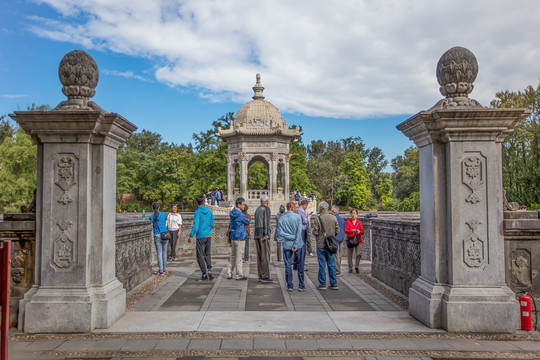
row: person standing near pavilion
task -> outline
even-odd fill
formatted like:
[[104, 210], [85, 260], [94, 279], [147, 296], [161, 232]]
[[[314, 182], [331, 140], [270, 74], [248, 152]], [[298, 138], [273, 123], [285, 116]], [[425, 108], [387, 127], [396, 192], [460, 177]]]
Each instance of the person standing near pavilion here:
[[300, 201], [298, 208], [294, 211], [301, 217], [302, 221], [302, 237], [305, 244], [306, 249], [305, 253], [313, 256], [311, 244], [309, 240], [308, 233], [310, 226], [311, 218], [311, 214], [307, 215], [306, 210], [309, 202], [306, 198]]
[[164, 275], [166, 271], [167, 259], [167, 246], [169, 241], [168, 232], [166, 224], [166, 216], [164, 211], [160, 211], [160, 206], [158, 202], [153, 202], [152, 204], [153, 214], [150, 215], [149, 218], [153, 225], [154, 243], [156, 248], [158, 267], [158, 271], [157, 275]]
[[[249, 224], [245, 226], [247, 234], [247, 238], [245, 244], [244, 254], [243, 258], [243, 262], [247, 263], [249, 260], [249, 244], [251, 237], [251, 231], [250, 226]], [[246, 218], [251, 222], [251, 215], [249, 215], [248, 211], [248, 207], [245, 203], [244, 206], [243, 212]]]
[[[276, 230], [276, 241], [283, 244], [283, 254], [285, 269], [285, 277], [288, 291], [293, 291], [293, 282], [292, 261], [294, 253], [300, 253], [304, 252], [304, 244], [302, 238], [302, 221], [299, 215], [294, 213], [295, 203], [290, 201], [287, 205], [287, 212], [280, 217], [277, 223]], [[299, 291], [305, 291], [304, 274], [304, 267], [303, 260], [297, 264], [299, 287]], [[303, 259], [304, 255], [300, 254], [299, 259]]]
[[196, 235], [196, 254], [198, 265], [203, 275], [197, 280], [213, 280], [211, 257], [211, 230], [213, 227], [213, 214], [205, 205], [205, 199], [204, 195], [199, 195], [196, 199], [198, 206], [197, 210], [195, 211], [192, 229], [188, 238], [188, 243], [192, 242], [194, 236]]
[[231, 255], [228, 267], [228, 279], [233, 279], [233, 272], [236, 272], [236, 280], [247, 280], [247, 277], [243, 273], [242, 261], [245, 243], [248, 239], [246, 228], [250, 222], [244, 214], [245, 204], [245, 199], [241, 197], [238, 197], [235, 202], [236, 206], [230, 213], [230, 229], [231, 251]]
[[257, 250], [257, 263], [259, 282], [270, 283], [274, 281], [270, 277], [270, 255], [271, 217], [271, 212], [269, 206], [269, 197], [265, 195], [261, 197], [261, 205], [255, 210], [255, 232], [254, 237]]
[[362, 237], [364, 230], [361, 222], [358, 218], [358, 210], [353, 208], [350, 211], [351, 218], [346, 221], [345, 234], [347, 238], [348, 256], [348, 263], [349, 273], [353, 273], [353, 253], [356, 251], [354, 266], [356, 273], [359, 273], [359, 265], [361, 258], [361, 249]]
[[177, 261], [176, 252], [176, 248], [178, 239], [180, 235], [182, 224], [182, 216], [178, 212], [178, 205], [173, 203], [171, 213], [168, 214], [166, 222], [167, 228], [171, 236], [171, 240], [170, 242], [171, 248], [168, 260]]
[[335, 261], [336, 272], [336, 276], [341, 276], [341, 262], [343, 254], [343, 249], [344, 245], [343, 243], [345, 236], [345, 225], [346, 227], [345, 221], [339, 214], [339, 208], [337, 205], [333, 205], [331, 209], [331, 213], [335, 216], [338, 222], [339, 228], [339, 232], [336, 237], [339, 243], [338, 250], [334, 255]]
[[[283, 249], [283, 242], [277, 240], [281, 240], [277, 238], [277, 230], [274, 234], [274, 240], [276, 243], [276, 249], [277, 261], [281, 261]], [[285, 214], [286, 210], [285, 206], [283, 205], [284, 204], [280, 205], [279, 213], [275, 215], [276, 223], [276, 229], [280, 218]]]
[[339, 225], [336, 217], [331, 215], [328, 211], [329, 204], [325, 201], [322, 201], [319, 205], [319, 212], [320, 214], [313, 225], [313, 233], [316, 237], [317, 247], [317, 254], [319, 265], [318, 278], [319, 284], [316, 289], [322, 290], [326, 290], [326, 268], [328, 268], [328, 272], [330, 283], [329, 289], [338, 290], [336, 274], [334, 255], [327, 250], [325, 246], [325, 238], [328, 236], [336, 236], [339, 232]]

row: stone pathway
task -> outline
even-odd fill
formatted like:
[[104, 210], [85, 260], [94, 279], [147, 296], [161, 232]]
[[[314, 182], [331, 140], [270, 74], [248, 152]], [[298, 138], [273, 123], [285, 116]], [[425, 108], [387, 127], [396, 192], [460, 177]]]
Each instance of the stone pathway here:
[[9, 360], [54, 359], [100, 359], [104, 360], [137, 359], [240, 359], [251, 360], [274, 359], [330, 359], [334, 360], [347, 359], [386, 360], [395, 359], [540, 359], [540, 337], [536, 334], [498, 335], [455, 335], [446, 333], [426, 334], [380, 334], [376, 336], [369, 334], [314, 334], [306, 333], [285, 335], [281, 334], [178, 333], [171, 334], [101, 334], [79, 335], [31, 336], [12, 337], [9, 349]]
[[363, 359], [367, 360], [402, 359], [540, 359], [540, 334], [520, 332], [510, 335], [454, 334], [428, 328], [409, 316], [407, 312], [384, 295], [384, 287], [366, 284], [359, 275], [346, 273], [338, 278], [339, 290], [318, 290], [316, 258], [309, 257], [305, 292], [299, 292], [296, 278], [294, 292], [288, 292], [285, 284], [283, 263], [272, 263], [271, 272], [274, 282], [270, 284], [258, 283], [256, 263], [245, 265], [248, 281], [227, 280], [226, 258], [214, 259], [214, 281], [195, 281], [201, 276], [195, 260], [190, 259], [169, 263], [169, 277], [149, 282], [159, 284], [135, 302], [123, 318], [108, 329], [98, 330], [91, 334], [26, 335], [13, 331], [9, 345], [9, 360], [50, 359], [60, 360], [93, 359], [111, 360], [132, 359], [215, 359], [242, 359], [247, 360], [280, 359], [317, 360]]
[[254, 261], [244, 264], [244, 271], [248, 277], [248, 281], [227, 280], [227, 259], [221, 258], [213, 259], [213, 272], [215, 277], [214, 281], [197, 281], [201, 274], [195, 260], [186, 260], [171, 263], [167, 266], [173, 274], [157, 288], [141, 300], [130, 310], [135, 311], [404, 311], [401, 307], [364, 282], [354, 273], [345, 273], [338, 278], [339, 290], [318, 290], [316, 257], [307, 257], [308, 270], [305, 274], [306, 292], [298, 292], [298, 281], [296, 271], [293, 272], [295, 292], [287, 291], [283, 263], [275, 261], [271, 265], [271, 273], [274, 283], [258, 283], [257, 269]]

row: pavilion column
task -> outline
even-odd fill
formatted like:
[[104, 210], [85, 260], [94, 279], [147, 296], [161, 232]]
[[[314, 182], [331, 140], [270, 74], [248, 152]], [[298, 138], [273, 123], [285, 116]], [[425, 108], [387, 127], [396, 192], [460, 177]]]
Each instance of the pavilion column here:
[[437, 67], [437, 75], [442, 94], [446, 97], [429, 110], [421, 112], [396, 127], [419, 146], [421, 224], [420, 231], [421, 261], [421, 276], [413, 283], [409, 293], [409, 311], [411, 315], [432, 328], [442, 328], [454, 332], [512, 332], [519, 327], [519, 307], [514, 294], [505, 284], [503, 234], [502, 236], [503, 218], [502, 155], [501, 142], [530, 112], [525, 109], [487, 109], [468, 97], [478, 70], [475, 56], [467, 49], [455, 47], [449, 50], [441, 58]]
[[277, 163], [278, 157], [277, 153], [272, 153], [271, 158], [269, 173], [270, 173], [270, 182], [269, 184], [270, 200], [277, 200], [277, 173], [278, 175], [277, 167]]
[[116, 160], [117, 148], [137, 127], [117, 114], [107, 112], [88, 99], [94, 95], [98, 77], [97, 65], [89, 55], [79, 49], [67, 54], [60, 63], [59, 74], [68, 100], [61, 103], [52, 111], [38, 112], [17, 112], [11, 115], [38, 145], [38, 170], [36, 209], [36, 242], [37, 246], [36, 283], [20, 303], [22, 327], [26, 333], [55, 333], [90, 332], [97, 328], [107, 328], [125, 313], [126, 303], [126, 291], [116, 277], [115, 271], [116, 185]]
[[235, 177], [234, 164], [233, 164], [231, 155], [227, 154], [226, 156], [227, 160], [227, 200], [232, 202], [233, 198], [234, 182]]
[[244, 198], [245, 199], [247, 199], [248, 181], [248, 162], [246, 158], [245, 157], [245, 153], [241, 153], [240, 164], [240, 196]]
[[285, 160], [284, 165], [284, 169], [283, 169], [285, 174], [284, 177], [284, 186], [283, 184], [285, 202], [289, 202], [289, 190], [290, 192], [289, 185], [290, 177], [289, 170], [290, 154], [287, 154]]

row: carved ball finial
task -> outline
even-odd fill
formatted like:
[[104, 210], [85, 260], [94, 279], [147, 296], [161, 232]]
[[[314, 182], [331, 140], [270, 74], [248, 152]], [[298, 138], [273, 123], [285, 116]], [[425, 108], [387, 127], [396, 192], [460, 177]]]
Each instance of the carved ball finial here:
[[478, 73], [478, 63], [473, 53], [467, 49], [462, 47], [453, 47], [444, 53], [438, 62], [436, 72], [438, 82], [440, 85], [440, 91], [442, 95], [448, 98], [459, 97], [468, 97], [474, 88], [473, 83]]
[[95, 95], [95, 89], [99, 80], [99, 72], [98, 67], [94, 59], [88, 54], [81, 50], [75, 50], [66, 54], [63, 58], [60, 63], [58, 72], [60, 80], [63, 86], [62, 91], [68, 98], [68, 102], [75, 102], [82, 103], [79, 105], [86, 106], [81, 102], [86, 102]]

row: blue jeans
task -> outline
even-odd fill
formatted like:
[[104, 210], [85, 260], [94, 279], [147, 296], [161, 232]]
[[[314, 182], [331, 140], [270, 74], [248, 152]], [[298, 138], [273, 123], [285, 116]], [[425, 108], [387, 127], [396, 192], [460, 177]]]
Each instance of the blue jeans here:
[[317, 256], [319, 265], [318, 276], [319, 285], [326, 286], [326, 267], [328, 267], [328, 271], [329, 275], [330, 285], [337, 285], [336, 273], [334, 255], [325, 249], [317, 248]]
[[283, 253], [285, 268], [285, 277], [288, 289], [293, 289], [293, 280], [292, 267], [291, 269], [292, 264], [293, 256], [298, 259], [297, 267], [299, 284], [299, 289], [305, 289], [304, 278], [304, 255], [305, 247], [297, 250], [295, 254], [292, 250], [288, 250], [284, 249]]
[[156, 249], [157, 255], [158, 265], [159, 269], [159, 273], [163, 273], [166, 269], [167, 256], [167, 252], [168, 240], [162, 240], [161, 235], [159, 234], [154, 234], [154, 241]]

